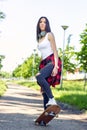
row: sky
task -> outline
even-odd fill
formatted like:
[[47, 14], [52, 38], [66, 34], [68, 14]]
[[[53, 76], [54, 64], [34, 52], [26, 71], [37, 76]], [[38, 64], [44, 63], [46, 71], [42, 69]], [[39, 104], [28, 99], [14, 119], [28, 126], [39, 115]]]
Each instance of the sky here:
[[87, 22], [87, 0], [39, 0], [0, 0], [0, 11], [3, 11], [6, 15], [5, 19], [1, 20], [0, 21], [0, 55], [5, 55], [5, 58], [2, 63], [4, 65], [3, 66], [2, 70], [5, 71], [11, 72], [20, 64], [33, 53], [33, 50], [37, 48], [36, 35], [36, 27], [38, 20], [41, 16], [46, 16], [50, 22], [51, 30], [54, 34], [56, 42], [57, 48], [63, 47], [63, 41], [64, 31], [61, 26], [63, 25], [67, 25], [68, 27], [65, 33], [65, 46], [67, 43], [67, 39], [70, 34], [72, 34], [71, 38], [70, 45], [75, 47], [76, 51], [80, 49], [80, 45], [79, 42], [80, 38], [79, 36], [83, 31]]

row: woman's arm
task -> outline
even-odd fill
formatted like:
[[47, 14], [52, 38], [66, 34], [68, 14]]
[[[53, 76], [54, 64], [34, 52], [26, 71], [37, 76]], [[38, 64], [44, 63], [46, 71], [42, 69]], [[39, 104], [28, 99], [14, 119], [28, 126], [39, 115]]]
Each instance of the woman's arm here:
[[58, 68], [58, 53], [55, 40], [53, 33], [49, 33], [48, 36], [48, 40], [50, 41], [52, 50], [53, 50], [54, 56], [55, 64], [52, 75], [55, 76], [57, 74]]

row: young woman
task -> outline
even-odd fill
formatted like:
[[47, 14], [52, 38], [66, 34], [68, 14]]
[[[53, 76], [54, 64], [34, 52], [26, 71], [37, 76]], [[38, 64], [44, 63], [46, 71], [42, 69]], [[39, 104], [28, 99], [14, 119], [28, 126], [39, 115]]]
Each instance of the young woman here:
[[37, 46], [41, 53], [41, 62], [39, 68], [40, 71], [39, 72], [36, 76], [37, 82], [40, 85], [42, 94], [43, 95], [44, 107], [45, 110], [48, 105], [55, 105], [57, 104], [52, 93], [50, 85], [51, 87], [51, 84], [54, 88], [55, 86], [56, 85], [60, 83], [61, 69], [61, 61], [59, 57], [58, 59], [58, 54], [57, 50], [54, 36], [52, 32], [51, 31], [49, 22], [47, 18], [45, 17], [41, 17], [38, 22], [37, 25], [37, 40], [38, 44]]

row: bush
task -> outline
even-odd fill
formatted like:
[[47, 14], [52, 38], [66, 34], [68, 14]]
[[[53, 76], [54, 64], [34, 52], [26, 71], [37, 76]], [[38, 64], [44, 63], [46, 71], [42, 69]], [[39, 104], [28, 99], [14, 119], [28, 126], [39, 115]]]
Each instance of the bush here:
[[0, 80], [0, 96], [2, 96], [6, 90], [7, 88], [6, 84], [4, 84], [6, 83]]

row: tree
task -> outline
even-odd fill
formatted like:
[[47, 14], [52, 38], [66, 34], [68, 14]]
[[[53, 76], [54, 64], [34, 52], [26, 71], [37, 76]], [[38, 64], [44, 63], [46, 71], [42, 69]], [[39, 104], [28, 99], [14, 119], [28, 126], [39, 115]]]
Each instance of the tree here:
[[39, 65], [40, 60], [40, 56], [39, 58], [38, 54], [32, 54], [31, 56], [27, 58], [24, 62], [15, 69], [12, 74], [14, 77], [19, 77], [28, 78], [32, 76], [35, 76], [38, 71], [38, 69], [37, 69]]
[[0, 71], [3, 66], [2, 63], [2, 60], [6, 57], [4, 55], [0, 55]]
[[80, 52], [78, 52], [78, 58], [80, 62], [80, 64], [82, 68], [86, 73], [87, 71], [87, 25], [86, 23], [86, 28], [83, 32], [82, 34], [81, 32], [80, 39], [80, 44], [82, 45], [81, 48]]
[[12, 71], [12, 76], [15, 77], [21, 77], [21, 65], [18, 65], [18, 68], [17, 66], [13, 72]]
[[87, 25], [86, 23], [86, 27], [80, 35], [80, 39], [81, 49], [77, 54], [77, 58], [79, 61], [81, 71], [82, 69], [85, 73], [85, 82], [84, 87], [86, 84], [86, 80], [87, 66]]
[[[74, 47], [71, 47], [67, 45], [64, 51], [64, 69], [63, 74], [65, 72], [66, 73], [68, 71], [74, 73], [76, 66], [75, 61], [76, 57], [76, 53], [74, 51]], [[62, 53], [63, 55], [62, 50], [60, 47], [58, 51], [59, 52], [59, 56], [62, 57]]]
[[1, 71], [1, 77], [6, 78], [10, 78], [11, 76], [11, 74], [7, 72], [3, 71]]
[[[3, 61], [1, 60], [5, 58], [5, 56], [4, 55], [0, 55], [0, 71], [3, 66], [1, 63]], [[0, 11], [0, 19], [4, 19], [5, 18], [5, 14], [4, 13]]]
[[5, 14], [1, 11], [0, 12], [0, 19], [4, 19], [5, 18]]

